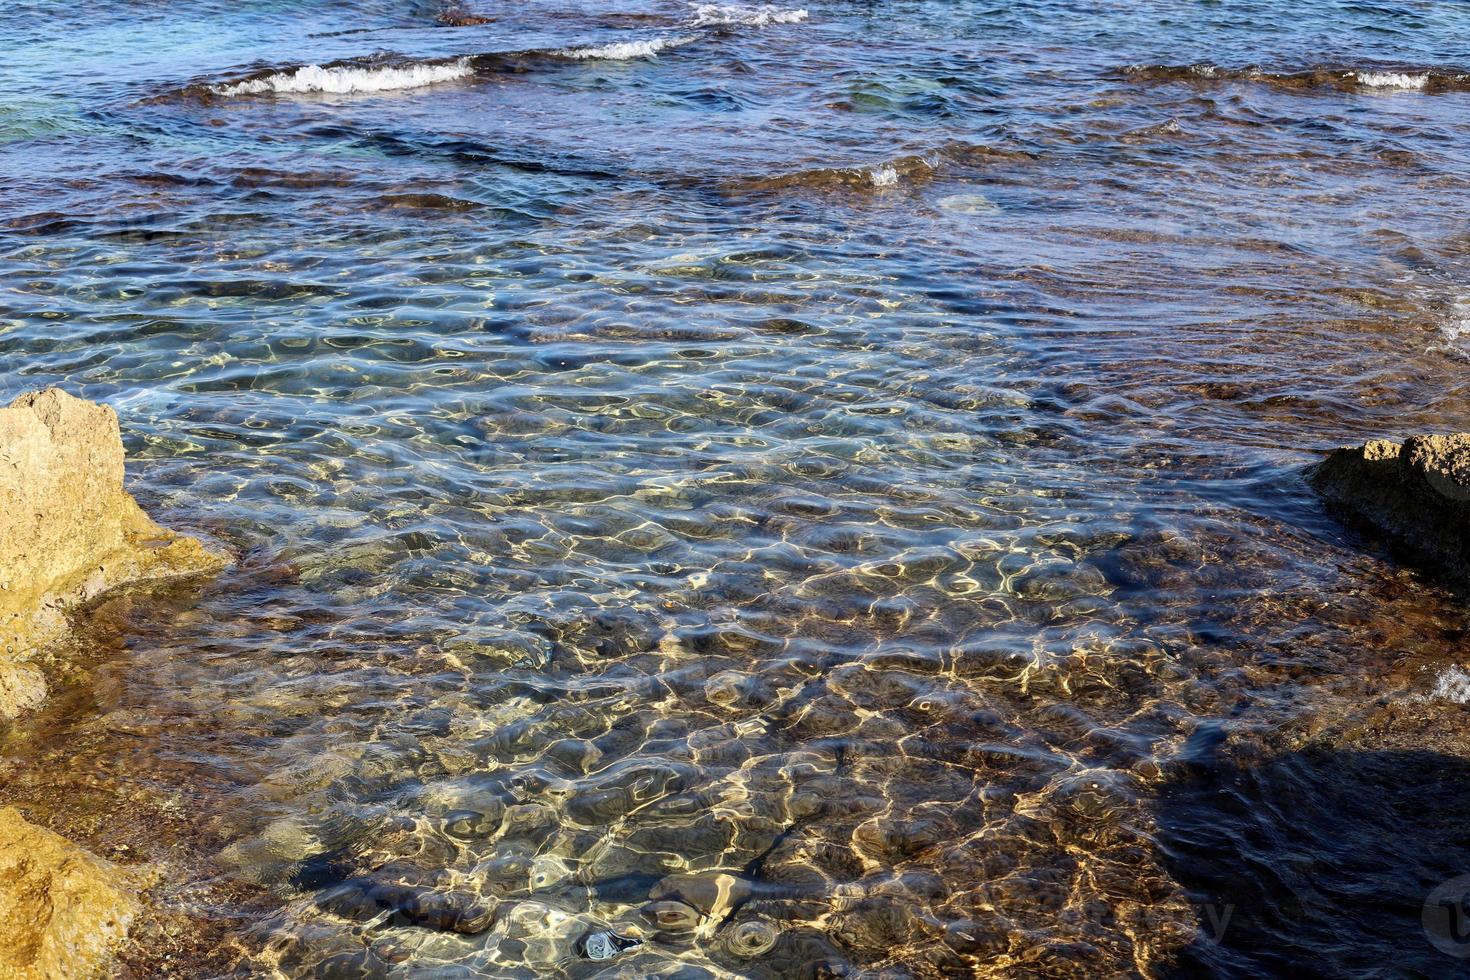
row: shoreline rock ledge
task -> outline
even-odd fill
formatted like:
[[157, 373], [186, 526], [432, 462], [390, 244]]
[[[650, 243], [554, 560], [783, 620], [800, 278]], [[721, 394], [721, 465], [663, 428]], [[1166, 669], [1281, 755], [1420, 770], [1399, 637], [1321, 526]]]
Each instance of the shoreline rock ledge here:
[[118, 418], [110, 407], [89, 402], [53, 388], [22, 395], [0, 411], [0, 719], [10, 719], [40, 703], [46, 692], [45, 679], [34, 663], [37, 653], [66, 634], [68, 610], [111, 589], [131, 583], [197, 575], [219, 570], [225, 561], [205, 549], [198, 540], [166, 530], [153, 522], [123, 487], [124, 459]]
[[1334, 507], [1353, 520], [1383, 534], [1401, 553], [1440, 574], [1460, 590], [1470, 592], [1470, 433], [1410, 437], [1400, 444], [1384, 440], [1370, 441], [1361, 447], [1335, 450], [1307, 473], [1310, 483]]
[[[124, 457], [118, 418], [111, 408], [80, 399], [53, 388], [20, 396], [0, 411], [0, 724], [38, 705], [46, 695], [46, 679], [37, 664], [40, 654], [66, 636], [73, 608], [121, 585], [213, 573], [226, 563], [195, 539], [166, 530], [153, 522], [124, 488]], [[29, 823], [16, 808], [0, 808], [0, 951], [0, 976], [25, 980], [92, 977], [99, 973], [142, 905], [137, 895], [144, 876], [98, 857], [53, 832]]]

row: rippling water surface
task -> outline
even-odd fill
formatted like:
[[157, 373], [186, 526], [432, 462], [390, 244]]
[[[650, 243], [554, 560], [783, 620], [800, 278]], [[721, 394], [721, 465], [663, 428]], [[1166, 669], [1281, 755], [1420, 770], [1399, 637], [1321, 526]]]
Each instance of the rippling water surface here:
[[1459, 967], [1418, 932], [1422, 895], [1462, 866], [1470, 766], [1446, 748], [1461, 727], [1452, 665], [1464, 654], [1465, 607], [1397, 567], [1325, 514], [1300, 477], [1319, 451], [1368, 437], [1464, 426], [1470, 404], [1470, 12], [1451, 2], [929, 0], [718, 6], [656, 0], [434, 3], [278, 0], [63, 4], [40, 0], [0, 12], [0, 396], [55, 382], [120, 410], [134, 491], [167, 522], [213, 536], [239, 559], [215, 584], [105, 602], [52, 707], [7, 733], [3, 796], [107, 855], [163, 867], [128, 975], [323, 977], [1402, 975], [1449, 976]]

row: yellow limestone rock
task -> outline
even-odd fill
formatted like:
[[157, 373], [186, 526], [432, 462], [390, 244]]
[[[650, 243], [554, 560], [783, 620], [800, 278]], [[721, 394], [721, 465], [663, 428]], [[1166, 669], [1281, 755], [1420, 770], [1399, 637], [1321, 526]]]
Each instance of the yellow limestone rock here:
[[110, 955], [112, 945], [123, 937], [138, 908], [135, 883], [124, 869], [91, 854], [49, 830], [30, 824], [13, 807], [0, 808], [0, 923], [0, 976], [12, 980], [75, 980], [95, 976]]
[[122, 584], [216, 571], [224, 562], [194, 539], [165, 530], [150, 520], [123, 487], [124, 461], [118, 418], [110, 407], [82, 400], [53, 388], [20, 396], [0, 412], [0, 718], [11, 718], [45, 698], [45, 679], [31, 662], [38, 648], [58, 637], [66, 627], [65, 609]]
[[[12, 718], [45, 698], [46, 682], [34, 663], [36, 652], [66, 631], [68, 608], [124, 584], [217, 571], [224, 562], [192, 538], [170, 532], [151, 521], [124, 488], [124, 456], [118, 420], [112, 409], [50, 389], [21, 396], [0, 411], [0, 719]], [[14, 808], [2, 808], [0, 820], [0, 980], [83, 980], [97, 975], [139, 908], [134, 876], [49, 831], [29, 823]]]

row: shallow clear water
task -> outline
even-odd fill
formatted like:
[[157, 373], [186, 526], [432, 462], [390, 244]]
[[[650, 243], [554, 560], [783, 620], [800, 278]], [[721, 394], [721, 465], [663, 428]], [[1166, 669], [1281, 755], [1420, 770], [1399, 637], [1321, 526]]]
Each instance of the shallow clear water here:
[[[1418, 901], [1441, 871], [1415, 832], [1363, 820], [1327, 845], [1343, 806], [1322, 802], [1340, 770], [1370, 789], [1393, 761], [1327, 762], [1303, 749], [1385, 704], [1427, 695], [1463, 652], [1464, 608], [1396, 567], [1325, 514], [1300, 475], [1321, 450], [1370, 437], [1465, 426], [1470, 266], [1470, 13], [1457, 3], [845, 2], [715, 9], [658, 0], [470, 6], [491, 23], [445, 28], [433, 3], [122, 2], [13, 4], [0, 14], [0, 397], [50, 383], [115, 405], [124, 420], [133, 489], [165, 522], [211, 535], [239, 561], [205, 587], [114, 599], [97, 611], [70, 693], [9, 735], [5, 794], [116, 857], [169, 867], [152, 896], [168, 919], [130, 966], [139, 976], [1090, 976], [1318, 969], [1331, 976], [1454, 969], [1418, 932]], [[1405, 896], [1362, 928], [1352, 881]], [[608, 929], [642, 942], [610, 962], [588, 959], [587, 937]], [[1221, 936], [1209, 916], [1233, 887], [1252, 903]], [[1334, 846], [1377, 859], [1336, 891]], [[1248, 776], [1190, 782], [1220, 752]], [[1315, 887], [1321, 922], [1293, 913]]]

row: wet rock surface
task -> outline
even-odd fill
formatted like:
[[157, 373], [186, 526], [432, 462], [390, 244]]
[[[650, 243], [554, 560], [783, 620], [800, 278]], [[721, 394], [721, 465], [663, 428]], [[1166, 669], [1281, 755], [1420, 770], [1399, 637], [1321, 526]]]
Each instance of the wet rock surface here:
[[1470, 433], [1410, 437], [1400, 444], [1384, 440], [1370, 441], [1361, 447], [1336, 450], [1309, 472], [1310, 482], [1332, 505], [1353, 520], [1386, 536], [1398, 551], [1440, 573], [1459, 589], [1470, 589]]
[[13, 980], [50, 980], [94, 976], [109, 955], [110, 947], [125, 934], [138, 909], [135, 880], [129, 872], [91, 854], [58, 835], [28, 822], [15, 808], [0, 808], [0, 916], [6, 924], [0, 931], [0, 975]]
[[[0, 720], [10, 720], [40, 705], [47, 697], [47, 683], [39, 664], [43, 653], [49, 656], [68, 633], [72, 609], [118, 587], [139, 582], [182, 578], [219, 569], [224, 563], [195, 540], [155, 525], [123, 487], [124, 456], [118, 419], [112, 408], [80, 399], [53, 388], [20, 396], [0, 412]], [[141, 909], [138, 893], [147, 874], [124, 870], [57, 834], [29, 822], [15, 808], [0, 809], [0, 913], [6, 925], [0, 932], [0, 976], [11, 978], [84, 978], [97, 975]], [[7, 749], [38, 735], [7, 732]], [[10, 759], [0, 759], [0, 773], [15, 768]]]
[[53, 389], [21, 395], [0, 412], [0, 718], [11, 718], [37, 705], [46, 695], [45, 679], [33, 661], [39, 649], [65, 632], [67, 609], [113, 588], [138, 581], [173, 578], [217, 570], [223, 562], [194, 539], [165, 530], [150, 519], [123, 487], [124, 461], [118, 418], [112, 409]]

